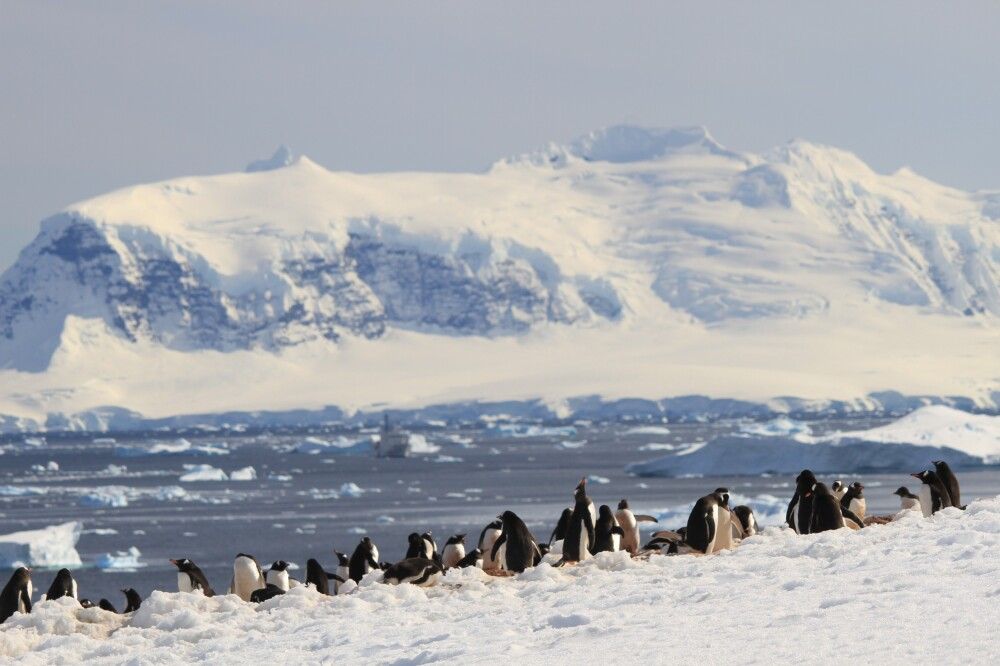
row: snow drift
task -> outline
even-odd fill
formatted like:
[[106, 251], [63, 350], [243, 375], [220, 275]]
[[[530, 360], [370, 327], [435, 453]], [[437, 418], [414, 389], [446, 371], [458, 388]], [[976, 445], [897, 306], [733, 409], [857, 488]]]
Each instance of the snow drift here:
[[[327, 598], [301, 586], [256, 607], [235, 597], [153, 592], [131, 618], [80, 607], [69, 599], [39, 603], [31, 615], [16, 614], [0, 629], [0, 656], [28, 666], [56, 661], [96, 663], [191, 663], [207, 659], [217, 663], [275, 662], [480, 663], [502, 659], [584, 662], [610, 650], [627, 650], [627, 662], [699, 662], [790, 663], [801, 659], [805, 635], [812, 660], [872, 663], [921, 663], [931, 654], [948, 663], [995, 663], [1000, 657], [1000, 647], [995, 640], [997, 598], [1000, 593], [1000, 498], [973, 501], [965, 512], [950, 508], [928, 519], [912, 511], [889, 525], [800, 536], [785, 528], [770, 527], [731, 552], [709, 557], [653, 557], [647, 562], [629, 559], [624, 553], [606, 553], [577, 566], [555, 569], [545, 564], [510, 579], [493, 578], [476, 569], [450, 571], [439, 587], [389, 586], [376, 582], [379, 573], [369, 575], [354, 594]], [[934, 596], [933, 621], [915, 621], [926, 614], [928, 593]]]

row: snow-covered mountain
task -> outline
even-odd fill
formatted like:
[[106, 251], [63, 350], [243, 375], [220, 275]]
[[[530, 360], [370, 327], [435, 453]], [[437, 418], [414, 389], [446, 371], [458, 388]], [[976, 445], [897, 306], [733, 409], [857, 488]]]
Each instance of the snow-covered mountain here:
[[187, 178], [131, 187], [76, 204], [43, 222], [39, 234], [0, 279], [0, 368], [6, 368], [0, 413], [40, 415], [112, 404], [162, 414], [193, 410], [191, 381], [215, 381], [227, 398], [195, 402], [210, 409], [426, 403], [430, 400], [540, 397], [552, 401], [585, 394], [655, 397], [693, 393], [764, 400], [781, 394], [810, 398], [859, 398], [876, 389], [968, 396], [989, 405], [1000, 374], [995, 348], [1000, 314], [1000, 192], [965, 192], [931, 182], [906, 169], [878, 175], [851, 153], [796, 140], [760, 156], [726, 149], [701, 128], [660, 130], [618, 126], [494, 164], [485, 174], [331, 172], [284, 149], [240, 173]]

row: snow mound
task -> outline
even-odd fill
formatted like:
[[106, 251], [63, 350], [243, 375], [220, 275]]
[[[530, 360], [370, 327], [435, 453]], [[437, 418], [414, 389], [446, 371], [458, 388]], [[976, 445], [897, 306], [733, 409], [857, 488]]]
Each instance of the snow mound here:
[[106, 553], [98, 557], [95, 562], [96, 567], [103, 570], [133, 570], [147, 566], [139, 560], [141, 553], [137, 547], [133, 546], [126, 551], [118, 551], [114, 554]]
[[82, 523], [74, 521], [39, 529], [17, 532], [0, 536], [0, 569], [9, 569], [24, 565], [34, 567], [49, 568], [63, 566], [80, 566], [81, 560], [76, 548], [82, 529]]
[[892, 444], [911, 444], [954, 449], [979, 458], [986, 464], [1000, 463], [1000, 417], [974, 414], [942, 405], [933, 405], [920, 408], [890, 424], [869, 430], [840, 432], [832, 436], [832, 440], [859, 440]]
[[179, 481], [183, 483], [194, 482], [225, 481], [228, 477], [224, 471], [207, 464], [185, 464], [184, 469], [188, 471], [179, 477]]
[[[666, 654], [676, 663], [704, 663], [705, 641], [690, 640], [711, 625], [718, 645], [743, 646], [738, 660], [755, 663], [788, 663], [801, 660], [802, 644], [792, 640], [768, 640], [772, 635], [807, 636], [812, 660], [872, 663], [912, 663], [946, 645], [954, 663], [995, 663], [1000, 654], [995, 638], [996, 599], [1000, 593], [1000, 498], [973, 501], [966, 512], [948, 509], [926, 520], [914, 512], [889, 525], [798, 537], [786, 528], [771, 527], [731, 552], [709, 557], [654, 557], [647, 561], [632, 560], [619, 553], [606, 553], [575, 566], [556, 569], [546, 563], [513, 578], [493, 578], [476, 569], [449, 571], [440, 585], [427, 589], [379, 584], [374, 572], [353, 593], [331, 598], [301, 586], [255, 607], [230, 594], [208, 598], [195, 594], [152, 592], [133, 617], [84, 612], [71, 600], [38, 604], [36, 613], [13, 615], [0, 633], [0, 658], [27, 664], [56, 662], [219, 663], [481, 663], [484, 655], [529, 655], [532, 660], [583, 662], [608, 649], [609, 634], [617, 645], [629, 645], [629, 663], [662, 663]], [[935, 622], [859, 622], [858, 617], [917, 618], [926, 612], [928, 581], [933, 581]], [[372, 624], [358, 618], [373, 618], [393, 631], [372, 631]]]

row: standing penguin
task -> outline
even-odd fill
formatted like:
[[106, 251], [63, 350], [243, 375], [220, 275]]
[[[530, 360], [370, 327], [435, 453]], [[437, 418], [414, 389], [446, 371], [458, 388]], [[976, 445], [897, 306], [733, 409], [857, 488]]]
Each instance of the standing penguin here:
[[[579, 494], [586, 497], [586, 484], [587, 478], [583, 476], [574, 491], [574, 498]], [[595, 525], [597, 518], [597, 512], [593, 501], [587, 496], [588, 508], [591, 518], [591, 523]]]
[[364, 536], [349, 560], [349, 578], [358, 584], [366, 574], [373, 570], [379, 569], [379, 552], [376, 546], [368, 536]]
[[16, 612], [30, 613], [32, 608], [31, 597], [33, 593], [33, 589], [30, 576], [31, 570], [25, 567], [19, 567], [14, 572], [0, 594], [0, 625]]
[[[343, 553], [335, 550], [334, 553], [338, 559], [338, 564], [336, 572], [338, 576], [346, 581], [350, 578], [350, 573], [349, 569], [350, 563], [350, 559]], [[334, 581], [334, 594], [339, 594], [341, 583]]]
[[585, 492], [585, 478], [576, 488], [574, 493], [575, 503], [564, 540], [561, 559], [559, 564], [578, 562], [589, 558], [591, 554], [590, 550], [596, 539], [594, 521], [591, 516], [592, 502]]
[[812, 514], [813, 492], [818, 480], [810, 470], [806, 469], [801, 471], [796, 480], [796, 490], [786, 512], [786, 523], [799, 534], [809, 534]]
[[502, 531], [492, 548], [492, 559], [497, 560], [500, 549], [503, 548], [503, 558], [497, 562], [502, 569], [519, 573], [535, 565], [542, 558], [534, 537], [520, 518], [513, 512], [508, 510], [499, 516], [502, 523]]
[[263, 588], [267, 585], [261, 566], [254, 556], [239, 552], [234, 561], [233, 568], [233, 576], [228, 590], [228, 594], [235, 594], [245, 601], [250, 601], [250, 596], [255, 590]]
[[[724, 498], [717, 493], [713, 493], [702, 497], [697, 500], [689, 516], [685, 532], [685, 542], [695, 550], [707, 554], [715, 552], [720, 535], [720, 518], [723, 512], [728, 513], [728, 511], [722, 504]], [[729, 531], [728, 522], [724, 528]]]
[[193, 592], [198, 589], [207, 597], [211, 597], [215, 594], [203, 572], [190, 560], [186, 558], [168, 560], [178, 568], [178, 588], [180, 592]]
[[964, 510], [965, 507], [961, 504], [961, 499], [959, 483], [955, 475], [948, 464], [944, 461], [932, 461], [938, 476], [947, 490], [953, 506]]
[[595, 540], [592, 547], [592, 553], [596, 554], [600, 552], [616, 552], [621, 549], [621, 541], [625, 534], [624, 530], [619, 524], [614, 514], [608, 505], [601, 505], [599, 509], [599, 516], [594, 530], [595, 534]]
[[446, 542], [441, 557], [441, 564], [444, 569], [455, 567], [465, 556], [465, 534], [457, 534], [450, 537]]
[[307, 562], [307, 567], [306, 586], [311, 585], [322, 594], [326, 595], [330, 595], [329, 584], [329, 580], [335, 580], [341, 583], [346, 582], [335, 574], [327, 573], [316, 559], [310, 558]]
[[269, 569], [265, 575], [265, 587], [272, 584], [286, 592], [293, 587], [297, 587], [300, 583], [290, 577], [288, 571], [290, 567], [289, 563], [283, 560], [278, 560], [273, 562]]
[[759, 531], [758, 525], [754, 514], [751, 508], [745, 505], [741, 505], [734, 508], [732, 511], [737, 521], [740, 525], [744, 538], [756, 535]]
[[502, 533], [503, 525], [502, 520], [498, 519], [489, 523], [482, 531], [478, 543], [478, 548], [484, 553], [483, 566], [483, 570], [492, 570], [500, 568], [500, 564], [492, 555], [494, 545]]
[[142, 600], [140, 596], [134, 588], [128, 588], [120, 591], [126, 596], [127, 604], [123, 612], [124, 613], [130, 613], [138, 610], [141, 606]]
[[847, 489], [842, 498], [840, 498], [841, 505], [863, 520], [866, 514], [866, 500], [863, 494], [864, 486], [859, 482], [853, 482]]
[[565, 508], [562, 512], [554, 530], [553, 531], [548, 542], [550, 548], [554, 542], [565, 539], [565, 538], [572, 512], [572, 508]]
[[941, 509], [951, 507], [952, 503], [947, 489], [935, 471], [924, 471], [910, 474], [922, 482], [922, 486], [918, 492], [921, 508], [925, 517], [929, 517]]
[[908, 488], [903, 486], [896, 490], [893, 494], [900, 497], [901, 505], [901, 510], [920, 509], [921, 505], [920, 498], [916, 495], [910, 492]]
[[69, 570], [65, 568], [58, 571], [46, 594], [46, 599], [51, 600], [66, 597], [71, 597], [79, 600], [77, 584]]
[[846, 527], [857, 529], [863, 528], [863, 521], [849, 509], [843, 506], [824, 483], [817, 483], [814, 488], [813, 514], [811, 522], [810, 533], [816, 533]]
[[616, 520], [623, 531], [621, 545], [622, 549], [628, 551], [631, 555], [635, 555], [639, 552], [640, 542], [640, 537], [638, 527], [638, 523], [643, 522], [658, 522], [655, 517], [643, 514], [635, 515], [630, 508], [627, 499], [622, 498], [619, 503], [615, 515]]

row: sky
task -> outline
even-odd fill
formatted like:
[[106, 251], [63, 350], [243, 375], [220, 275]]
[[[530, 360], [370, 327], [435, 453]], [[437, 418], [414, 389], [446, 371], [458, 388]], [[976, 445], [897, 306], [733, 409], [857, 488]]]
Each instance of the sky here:
[[284, 143], [326, 167], [364, 172], [404, 170], [479, 171], [498, 159], [619, 122], [652, 126], [705, 125], [721, 143], [737, 151], [761, 151], [796, 137], [853, 150], [880, 172], [907, 166], [937, 181], [967, 189], [1000, 189], [1000, 4], [992, 2], [750, 2], [431, 2], [257, 2], [253, 1], [59, 2], [48, 0], [0, 0], [0, 271], [37, 232], [38, 222], [69, 204], [123, 186], [173, 177], [239, 170]]

